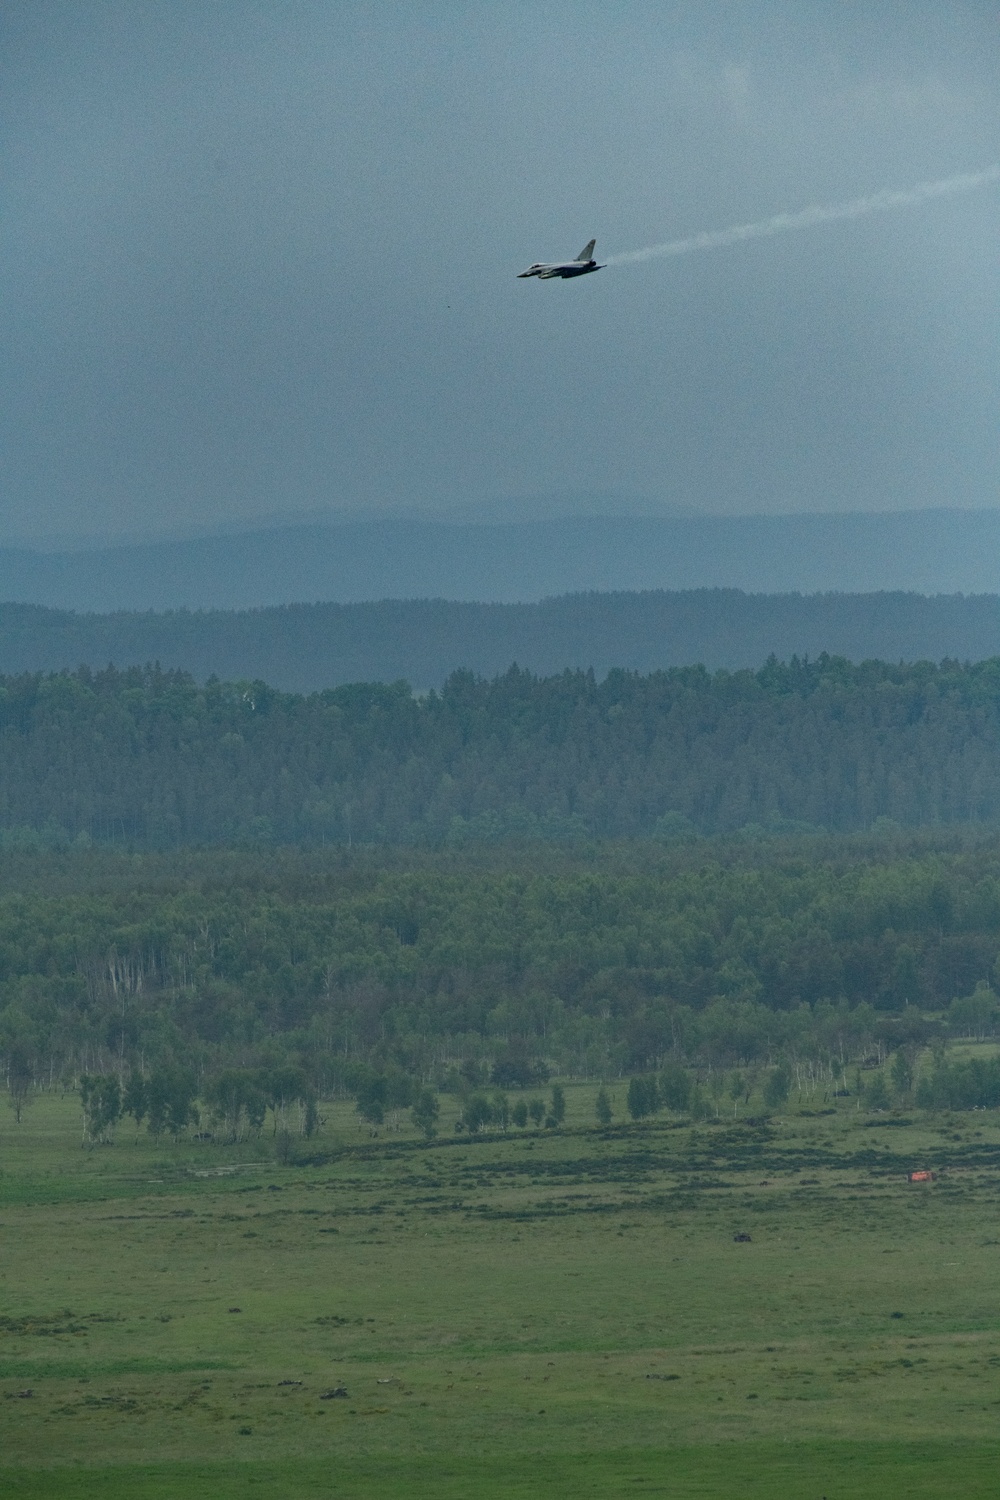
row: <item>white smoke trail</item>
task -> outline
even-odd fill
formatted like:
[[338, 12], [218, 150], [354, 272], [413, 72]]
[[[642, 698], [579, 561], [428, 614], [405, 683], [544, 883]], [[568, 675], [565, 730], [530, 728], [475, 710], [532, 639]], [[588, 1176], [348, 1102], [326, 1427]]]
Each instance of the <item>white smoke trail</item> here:
[[875, 213], [916, 205], [934, 199], [975, 190], [1000, 181], [1000, 163], [974, 173], [968, 173], [937, 181], [921, 183], [905, 190], [888, 190], [834, 205], [814, 206], [795, 212], [784, 212], [762, 221], [702, 233], [610, 257], [606, 265], [619, 265], [719, 248], [837, 221], [856, 219]]

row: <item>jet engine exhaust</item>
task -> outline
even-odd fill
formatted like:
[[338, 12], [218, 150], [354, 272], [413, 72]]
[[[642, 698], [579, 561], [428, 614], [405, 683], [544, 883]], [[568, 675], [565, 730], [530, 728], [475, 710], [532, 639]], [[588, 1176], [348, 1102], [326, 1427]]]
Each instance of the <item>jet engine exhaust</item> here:
[[811, 207], [795, 212], [784, 212], [759, 222], [733, 226], [720, 230], [703, 232], [684, 238], [609, 257], [605, 265], [621, 265], [721, 248], [838, 221], [857, 219], [873, 214], [916, 205], [939, 198], [973, 191], [1000, 181], [1000, 163], [977, 172], [961, 174], [947, 179], [920, 183], [908, 189], [884, 191], [837, 204]]

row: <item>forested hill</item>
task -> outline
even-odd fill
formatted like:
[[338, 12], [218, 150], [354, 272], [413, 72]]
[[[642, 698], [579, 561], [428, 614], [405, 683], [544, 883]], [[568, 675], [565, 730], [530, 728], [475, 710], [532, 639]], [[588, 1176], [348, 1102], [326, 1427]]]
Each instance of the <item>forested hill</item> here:
[[387, 598], [530, 601], [570, 592], [708, 587], [762, 592], [895, 589], [937, 592], [995, 592], [1000, 551], [1000, 510], [937, 509], [904, 512], [726, 516], [571, 515], [470, 524], [397, 516], [323, 523], [272, 525], [259, 530], [51, 552], [0, 547], [0, 599], [87, 610], [249, 607], [316, 600], [357, 601]]
[[593, 668], [600, 677], [615, 667], [645, 672], [700, 662], [711, 669], [760, 667], [772, 654], [784, 660], [825, 651], [855, 660], [980, 660], [1000, 653], [1000, 596], [892, 594], [748, 595], [735, 590], [703, 589], [667, 592], [568, 595], [532, 604], [485, 604], [423, 599], [351, 604], [302, 604], [243, 611], [179, 611], [88, 615], [30, 605], [0, 604], [0, 673], [141, 665], [155, 660], [192, 673], [196, 678], [261, 679], [289, 691], [308, 692], [358, 681], [408, 681], [418, 689], [440, 687], [452, 672], [461, 668], [491, 678], [515, 663], [544, 676], [570, 668]]
[[405, 685], [356, 684], [305, 696], [281, 693], [262, 684], [197, 683], [183, 673], [144, 669], [0, 678], [0, 825], [15, 842], [38, 830], [46, 841], [87, 838], [159, 847], [218, 841], [457, 843], [517, 838], [673, 836], [802, 823], [835, 831], [865, 828], [882, 816], [909, 825], [1000, 822], [1000, 657], [971, 666], [861, 664], [824, 656], [813, 662], [770, 663], [758, 672], [716, 673], [690, 667], [644, 676], [614, 670], [602, 682], [582, 671], [541, 679], [515, 669], [491, 681], [455, 673], [440, 692], [416, 698]]

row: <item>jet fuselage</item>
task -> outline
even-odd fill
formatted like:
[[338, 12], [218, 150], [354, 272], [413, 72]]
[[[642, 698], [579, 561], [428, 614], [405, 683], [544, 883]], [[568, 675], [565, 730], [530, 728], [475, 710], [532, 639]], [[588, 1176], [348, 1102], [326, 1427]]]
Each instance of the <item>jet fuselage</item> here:
[[540, 279], [549, 279], [555, 277], [566, 279], [582, 275], [604, 268], [594, 261], [583, 264], [575, 262], [556, 264], [532, 266], [524, 272], [518, 274], [518, 279], [536, 276]]
[[537, 277], [541, 279], [561, 278], [566, 279], [586, 274], [602, 268], [592, 256], [596, 241], [592, 240], [576, 260], [562, 263], [535, 263], [523, 272], [518, 274], [518, 279]]

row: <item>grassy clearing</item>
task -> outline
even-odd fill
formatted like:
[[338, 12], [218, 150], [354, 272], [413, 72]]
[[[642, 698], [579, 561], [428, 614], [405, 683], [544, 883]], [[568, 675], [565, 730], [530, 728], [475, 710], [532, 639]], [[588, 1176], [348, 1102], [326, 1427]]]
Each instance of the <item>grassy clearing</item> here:
[[[5, 1496], [242, 1496], [259, 1485], [283, 1496], [342, 1495], [716, 1494], [885, 1496], [995, 1493], [1000, 1409], [1000, 1129], [989, 1115], [909, 1124], [853, 1112], [794, 1116], [765, 1127], [730, 1122], [589, 1128], [593, 1090], [570, 1087], [566, 1130], [425, 1143], [403, 1135], [371, 1140], [336, 1110], [307, 1163], [278, 1166], [267, 1139], [236, 1148], [195, 1141], [173, 1149], [122, 1133], [116, 1147], [81, 1150], [77, 1101], [44, 1096], [0, 1138], [0, 1442]], [[919, 1189], [905, 1182], [908, 1167], [937, 1166], [939, 1181]]]
[[451, 1458], [444, 1456], [366, 1462], [346, 1461], [251, 1462], [223, 1465], [120, 1466], [44, 1473], [6, 1469], [4, 1493], [12, 1500], [47, 1500], [55, 1494], [68, 1500], [125, 1500], [137, 1494], [151, 1500], [241, 1500], [248, 1495], [280, 1495], [285, 1500], [317, 1500], [334, 1495], [349, 1500], [367, 1500], [368, 1496], [466, 1500], [472, 1494], [514, 1500], [533, 1500], [540, 1494], [559, 1500], [615, 1495], [668, 1496], [673, 1500], [706, 1500], [737, 1491], [752, 1500], [819, 1495], [865, 1500], [928, 1500], [955, 1493], [976, 1500], [995, 1496], [1000, 1445], [944, 1444], [768, 1444], [750, 1441], [722, 1448], [690, 1447], [594, 1452], [584, 1455]]

